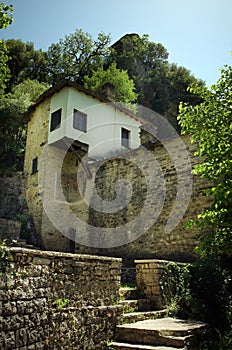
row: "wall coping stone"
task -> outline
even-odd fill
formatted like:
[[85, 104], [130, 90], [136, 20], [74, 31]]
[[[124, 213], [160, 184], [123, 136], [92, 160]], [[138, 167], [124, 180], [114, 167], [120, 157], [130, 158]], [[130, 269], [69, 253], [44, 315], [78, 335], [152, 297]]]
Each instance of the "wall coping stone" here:
[[168, 260], [154, 259], [147, 259], [143, 260], [134, 260], [135, 264], [139, 264], [152, 263], [163, 263], [165, 264], [170, 263], [185, 264], [185, 263], [173, 261], [172, 260]]
[[5, 249], [10, 253], [15, 254], [19, 254], [26, 255], [26, 254], [34, 256], [38, 256], [42, 258], [51, 258], [49, 259], [58, 258], [71, 258], [74, 260], [92, 260], [105, 261], [118, 262], [118, 263], [122, 262], [122, 258], [115, 258], [103, 256], [99, 256], [84, 254], [78, 254], [59, 252], [51, 251], [47, 251], [17, 247], [2, 247]]

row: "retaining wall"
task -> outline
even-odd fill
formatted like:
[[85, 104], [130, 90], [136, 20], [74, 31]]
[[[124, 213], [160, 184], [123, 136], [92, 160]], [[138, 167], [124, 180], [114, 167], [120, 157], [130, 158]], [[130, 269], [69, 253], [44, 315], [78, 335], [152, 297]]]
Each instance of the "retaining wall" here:
[[8, 350], [45, 349], [105, 349], [107, 340], [112, 339], [116, 325], [121, 314], [121, 306], [115, 306], [119, 298], [119, 293], [121, 266], [121, 259], [63, 253], [41, 251], [19, 248], [8, 248], [7, 251], [10, 255], [7, 271], [1, 274], [0, 285], [0, 349]]
[[[173, 139], [166, 142], [168, 148], [176, 150], [180, 166], [178, 175], [173, 160], [163, 145], [155, 145], [148, 153], [142, 149], [135, 150], [127, 154], [127, 159], [118, 158], [103, 162], [97, 173], [96, 180], [96, 187], [98, 195], [105, 201], [111, 201], [115, 199], [115, 185], [117, 180], [125, 179], [131, 183], [133, 192], [130, 202], [122, 209], [114, 213], [100, 212], [89, 207], [88, 223], [96, 227], [122, 227], [126, 224], [136, 222], [126, 233], [129, 243], [121, 245], [115, 248], [97, 249], [76, 245], [76, 252], [117, 256], [122, 257], [126, 263], [132, 265], [135, 259], [168, 259], [178, 261], [192, 261], [195, 257], [194, 248], [199, 243], [198, 238], [199, 230], [195, 227], [187, 227], [186, 223], [190, 220], [195, 219], [199, 213], [210, 206], [213, 199], [205, 194], [205, 190], [212, 185], [208, 180], [192, 174], [187, 169], [185, 155], [178, 151], [178, 142]], [[188, 136], [183, 136], [182, 140], [188, 153], [192, 168], [202, 160], [193, 155], [196, 151], [196, 144], [191, 144]], [[149, 225], [149, 219], [159, 211], [159, 201], [162, 196], [162, 181], [157, 181], [163, 176], [165, 191], [165, 200], [157, 218], [154, 218], [153, 224]], [[175, 205], [176, 213], [173, 220], [180, 215], [180, 221], [172, 230], [168, 231], [166, 226]], [[147, 165], [144, 170], [150, 175], [154, 190], [149, 190], [146, 177], [140, 169], [140, 163], [142, 169]], [[147, 221], [149, 229], [143, 231], [140, 237], [136, 238], [135, 233], [143, 224], [145, 228]], [[190, 191], [190, 196], [185, 213], [181, 214], [184, 204], [185, 195]], [[187, 177], [192, 180], [192, 186], [184, 181]], [[155, 210], [146, 218], [150, 206]], [[94, 194], [90, 202], [94, 204], [96, 199]], [[182, 196], [182, 200], [178, 202], [177, 193]], [[95, 174], [94, 163], [90, 170]], [[148, 210], [143, 211], [146, 202]], [[134, 221], [140, 216], [139, 222]], [[75, 215], [79, 215], [77, 210]]]
[[[165, 308], [170, 301], [171, 295], [170, 296], [171, 291], [164, 287], [165, 282], [169, 279], [169, 284], [172, 283], [173, 279], [171, 275], [167, 276], [167, 266], [170, 264], [177, 264], [180, 266], [184, 265], [183, 263], [179, 263], [163, 260], [150, 259], [152, 260], [135, 260], [136, 268], [136, 276], [137, 288], [140, 293], [145, 296], [152, 301], [155, 308], [160, 309]], [[166, 289], [162, 290], [162, 287]]]

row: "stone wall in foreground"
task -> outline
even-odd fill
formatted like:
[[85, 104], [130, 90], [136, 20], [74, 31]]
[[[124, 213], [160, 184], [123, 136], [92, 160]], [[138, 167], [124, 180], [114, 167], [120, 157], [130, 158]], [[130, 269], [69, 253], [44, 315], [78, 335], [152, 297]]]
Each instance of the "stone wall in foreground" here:
[[[121, 265], [121, 259], [82, 255], [77, 255], [33, 250], [20, 248], [8, 248], [9, 258], [9, 265], [6, 271], [0, 275], [0, 349], [9, 350], [69, 349], [105, 349], [107, 340], [112, 339], [116, 325], [121, 314], [121, 306], [115, 306], [119, 296]], [[5, 259], [1, 260], [1, 270], [3, 270]]]
[[[182, 267], [186, 264], [177, 262], [162, 260], [151, 259], [149, 260], [135, 260], [136, 268], [136, 278], [137, 288], [140, 293], [152, 301], [153, 304], [156, 309], [161, 309], [166, 307], [171, 302], [172, 298], [172, 294], [171, 289], [175, 290], [172, 284], [175, 283], [175, 277], [172, 273], [168, 272], [168, 266], [177, 266]], [[164, 286], [168, 280], [168, 287]]]

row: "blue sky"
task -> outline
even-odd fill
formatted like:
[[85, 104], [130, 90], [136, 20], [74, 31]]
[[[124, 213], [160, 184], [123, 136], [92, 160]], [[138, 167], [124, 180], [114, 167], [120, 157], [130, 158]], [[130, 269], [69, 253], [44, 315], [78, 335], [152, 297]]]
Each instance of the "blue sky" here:
[[163, 43], [169, 53], [169, 62], [173, 62], [188, 69], [198, 78], [205, 80], [208, 86], [215, 83], [220, 75], [220, 69], [225, 64], [231, 64], [232, 58], [230, 54], [232, 50], [232, 22], [231, 18], [232, 12], [232, 0], [226, 0], [119, 0], [115, 1], [103, 0], [14, 0], [2, 2], [14, 5], [14, 21], [12, 25], [0, 32], [0, 38], [6, 39], [13, 38], [34, 42], [36, 49], [41, 48], [45, 51], [53, 43], [78, 29], [82, 29], [96, 38], [99, 31], [111, 35], [112, 43], [127, 33], [149, 34], [150, 41]]

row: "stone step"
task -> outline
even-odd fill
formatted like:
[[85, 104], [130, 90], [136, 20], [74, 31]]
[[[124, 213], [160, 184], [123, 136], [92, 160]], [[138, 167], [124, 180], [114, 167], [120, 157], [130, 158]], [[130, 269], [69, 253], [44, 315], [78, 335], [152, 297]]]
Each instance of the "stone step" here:
[[195, 336], [198, 332], [206, 327], [206, 324], [201, 322], [187, 321], [178, 319], [168, 318], [170, 317], [153, 320], [149, 319], [149, 320], [140, 321], [130, 324], [118, 325], [116, 328], [116, 341], [125, 343], [147, 345], [181, 348], [191, 349], [195, 348], [195, 344], [197, 341], [197, 337]]
[[130, 300], [137, 299], [140, 297], [137, 288], [129, 287], [131, 288], [126, 287], [126, 288], [121, 287], [119, 290], [120, 298], [121, 300], [125, 300], [132, 299]]
[[136, 299], [134, 300], [123, 300], [119, 301], [119, 305], [122, 305], [123, 307], [123, 313], [130, 313], [140, 311], [148, 311], [153, 310], [152, 305], [149, 299]]
[[28, 244], [25, 239], [20, 239], [16, 241], [12, 241], [12, 246], [26, 248], [31, 249], [40, 250], [40, 248], [35, 246], [31, 244]]
[[148, 311], [144, 311], [128, 313], [124, 313], [122, 317], [122, 323], [133, 323], [138, 321], [142, 321], [144, 320], [161, 318], [166, 317], [164, 316], [168, 315], [168, 309], [162, 309], [164, 310]]
[[[155, 346], [149, 345], [133, 344], [116, 342], [112, 342], [109, 349], [120, 350], [176, 350], [178, 349], [176, 348], [171, 347]], [[186, 348], [179, 348], [178, 350], [186, 350]]]

